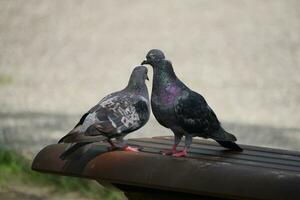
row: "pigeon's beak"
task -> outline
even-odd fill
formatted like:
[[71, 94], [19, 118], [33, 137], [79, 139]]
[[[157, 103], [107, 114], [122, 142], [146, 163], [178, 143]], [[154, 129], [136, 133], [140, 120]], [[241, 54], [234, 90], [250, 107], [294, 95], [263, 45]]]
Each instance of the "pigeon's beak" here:
[[146, 60], [145, 60], [140, 64], [143, 65], [148, 64], [150, 63]]

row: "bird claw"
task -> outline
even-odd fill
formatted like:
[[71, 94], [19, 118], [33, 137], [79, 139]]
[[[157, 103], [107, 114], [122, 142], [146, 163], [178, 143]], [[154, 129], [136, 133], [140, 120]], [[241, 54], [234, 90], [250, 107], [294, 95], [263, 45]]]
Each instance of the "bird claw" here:
[[162, 150], [159, 152], [163, 155], [172, 155], [178, 152], [175, 151], [173, 150]]
[[172, 154], [172, 156], [177, 157], [186, 157], [187, 155], [187, 151], [183, 150]]
[[124, 151], [135, 152], [139, 152], [139, 149], [135, 147], [127, 146], [123, 148]]

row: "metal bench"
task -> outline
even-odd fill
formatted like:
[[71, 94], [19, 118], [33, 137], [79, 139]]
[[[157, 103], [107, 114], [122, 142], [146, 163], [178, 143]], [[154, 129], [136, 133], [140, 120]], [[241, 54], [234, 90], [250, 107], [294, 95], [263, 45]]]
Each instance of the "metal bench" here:
[[35, 158], [32, 165], [32, 169], [40, 172], [53, 173], [61, 175], [82, 177], [96, 180], [101, 183], [102, 181], [109, 182], [124, 191], [126, 196], [130, 199], [239, 199], [300, 199], [300, 152], [241, 145], [245, 150], [241, 153], [225, 150], [214, 142], [205, 140], [201, 140], [195, 139], [188, 157], [184, 158], [177, 158], [170, 156], [164, 156], [159, 154], [159, 150], [171, 148], [173, 141], [173, 137], [156, 137], [152, 138], [146, 138], [132, 139], [128, 140], [128, 145], [144, 147], [140, 153], [117, 151], [107, 152], [107, 146], [103, 144], [95, 145], [83, 156], [74, 160], [64, 161], [58, 158], [63, 151], [66, 145], [62, 144], [49, 145], [39, 152]]

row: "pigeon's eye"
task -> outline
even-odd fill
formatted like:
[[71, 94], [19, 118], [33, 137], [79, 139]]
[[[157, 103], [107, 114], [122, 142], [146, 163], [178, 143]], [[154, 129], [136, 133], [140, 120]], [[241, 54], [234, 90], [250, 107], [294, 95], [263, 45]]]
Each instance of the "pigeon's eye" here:
[[149, 56], [151, 59], [155, 59], [155, 55], [154, 54], [150, 54]]

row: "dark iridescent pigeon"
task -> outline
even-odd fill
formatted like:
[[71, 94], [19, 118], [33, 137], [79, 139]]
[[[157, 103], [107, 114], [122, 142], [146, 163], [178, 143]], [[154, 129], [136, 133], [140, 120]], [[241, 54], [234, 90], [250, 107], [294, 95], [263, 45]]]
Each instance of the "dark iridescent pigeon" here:
[[[150, 115], [149, 98], [147, 87], [145, 83], [146, 78], [148, 81], [147, 68], [143, 66], [136, 66], [132, 73], [128, 84], [126, 88], [120, 91], [112, 93], [104, 98], [96, 105], [83, 115], [77, 125], [65, 136], [59, 140], [59, 143], [71, 143], [71, 145], [64, 151], [60, 157], [61, 159], [65, 159], [73, 157], [72, 154], [80, 148], [81, 149], [81, 154], [87, 150], [88, 144], [99, 142], [106, 141], [110, 144], [112, 148], [116, 148], [119, 144], [123, 150], [130, 151], [138, 151], [138, 150], [125, 144], [123, 137], [129, 133], [141, 128], [148, 120]], [[115, 137], [117, 144], [115, 145], [112, 141]]]
[[[142, 64], [148, 64], [152, 66], [154, 71], [152, 92], [151, 99], [151, 104], [153, 113], [158, 122], [165, 127], [171, 129], [175, 135], [175, 139], [173, 147], [171, 151], [162, 152], [165, 154], [172, 154], [177, 157], [183, 156], [187, 156], [187, 151], [191, 144], [193, 137], [198, 136], [205, 138], [211, 138], [217, 141], [221, 145], [232, 150], [241, 151], [243, 150], [233, 141], [236, 141], [236, 137], [223, 129], [216, 115], [201, 95], [191, 90], [183, 83], [179, 80], [174, 72], [171, 62], [165, 59], [163, 52], [154, 48], [147, 54], [146, 59]], [[177, 145], [180, 143], [182, 136], [185, 136], [185, 148], [181, 151], [176, 151]]]

